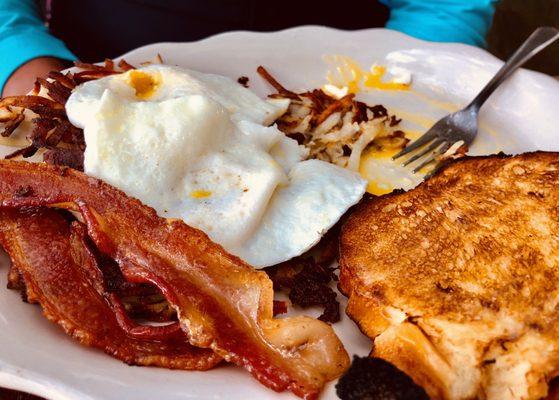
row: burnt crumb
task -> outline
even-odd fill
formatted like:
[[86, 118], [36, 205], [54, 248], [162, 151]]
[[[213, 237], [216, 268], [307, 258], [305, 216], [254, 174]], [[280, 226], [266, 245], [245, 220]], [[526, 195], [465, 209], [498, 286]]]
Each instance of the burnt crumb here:
[[389, 126], [392, 127], [393, 127], [399, 124], [402, 120], [401, 118], [397, 118], [396, 116], [392, 115], [389, 119]]
[[333, 289], [329, 287], [329, 283], [338, 278], [333, 274], [334, 269], [327, 267], [322, 264], [315, 261], [311, 256], [307, 258], [297, 258], [273, 267], [267, 268], [266, 271], [274, 284], [274, 288], [278, 290], [283, 289], [289, 292], [289, 300], [295, 305], [305, 308], [313, 306], [320, 306], [325, 309], [319, 319], [325, 322], [333, 323], [340, 320], [339, 303], [336, 298], [336, 294]]
[[388, 116], [388, 112], [386, 108], [382, 105], [374, 105], [376, 106], [368, 107], [368, 109], [373, 113], [373, 117], [374, 119], [381, 118], [387, 118]]
[[336, 392], [339, 398], [345, 400], [430, 400], [423, 388], [414, 383], [412, 379], [393, 365], [379, 358], [361, 357], [354, 356], [352, 364], [348, 371], [342, 376], [336, 386]]
[[482, 361], [482, 365], [488, 365], [496, 363], [496, 359], [487, 359]]
[[248, 88], [249, 87], [248, 82], [249, 82], [249, 78], [245, 76], [242, 76], [237, 79], [237, 82], [246, 88]]
[[33, 190], [31, 186], [27, 185], [25, 186], [20, 186], [14, 193], [14, 197], [18, 197], [20, 198], [24, 197], [28, 197], [32, 195], [33, 194]]
[[288, 137], [292, 139], [296, 140], [299, 145], [304, 145], [305, 141], [305, 135], [302, 133], [296, 133], [298, 132], [294, 133], [287, 134]]

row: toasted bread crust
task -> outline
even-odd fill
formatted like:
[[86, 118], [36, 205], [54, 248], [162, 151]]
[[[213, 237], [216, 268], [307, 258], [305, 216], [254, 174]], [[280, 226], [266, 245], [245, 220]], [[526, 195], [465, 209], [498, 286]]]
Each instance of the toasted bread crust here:
[[[539, 398], [548, 378], [558, 371], [559, 337], [559, 289], [556, 284], [559, 277], [559, 153], [535, 152], [514, 156], [502, 155], [466, 158], [453, 163], [412, 191], [393, 194], [366, 200], [355, 211], [344, 226], [341, 234], [340, 290], [350, 298], [347, 312], [370, 338], [376, 338], [374, 354], [387, 359], [406, 372], [434, 398], [497, 398], [524, 399]], [[528, 362], [527, 371], [516, 370], [515, 382], [508, 382], [507, 376], [525, 355], [526, 349], [515, 346], [527, 335], [536, 335], [530, 343], [546, 354], [544, 362]], [[498, 354], [494, 350], [496, 344], [511, 348]], [[498, 368], [500, 360], [507, 360], [506, 368]], [[417, 330], [409, 329], [408, 324], [415, 325]]]

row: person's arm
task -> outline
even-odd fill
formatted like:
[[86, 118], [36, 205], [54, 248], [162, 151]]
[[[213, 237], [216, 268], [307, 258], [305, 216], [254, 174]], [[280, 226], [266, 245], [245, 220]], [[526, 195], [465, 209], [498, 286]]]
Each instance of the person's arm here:
[[45, 25], [39, 16], [35, 0], [0, 0], [0, 89], [3, 95], [21, 94], [30, 89], [36, 76], [45, 76], [50, 70], [63, 68], [63, 60], [72, 60], [76, 58], [65, 46], [61, 41], [49, 34]]
[[485, 46], [485, 37], [491, 24], [497, 0], [380, 0], [390, 8], [390, 17], [386, 27], [390, 29], [394, 29], [418, 38], [431, 41], [448, 42], [457, 42], [480, 46]]

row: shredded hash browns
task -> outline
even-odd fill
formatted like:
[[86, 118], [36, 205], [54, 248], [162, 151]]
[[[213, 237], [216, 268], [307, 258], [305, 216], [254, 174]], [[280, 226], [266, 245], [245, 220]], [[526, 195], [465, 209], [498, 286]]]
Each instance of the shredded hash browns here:
[[389, 114], [386, 108], [381, 105], [370, 106], [354, 99], [354, 94], [350, 94], [338, 99], [318, 89], [301, 93], [295, 93], [282, 86], [264, 67], [260, 66], [257, 71], [277, 92], [269, 96], [270, 98], [287, 99], [291, 102], [287, 112], [276, 121], [278, 128], [287, 135], [306, 147], [310, 149], [310, 157], [325, 161], [357, 171], [359, 167], [359, 162], [363, 151], [372, 146], [380, 151], [388, 149], [402, 149], [409, 141], [402, 130], [397, 129], [401, 119]]

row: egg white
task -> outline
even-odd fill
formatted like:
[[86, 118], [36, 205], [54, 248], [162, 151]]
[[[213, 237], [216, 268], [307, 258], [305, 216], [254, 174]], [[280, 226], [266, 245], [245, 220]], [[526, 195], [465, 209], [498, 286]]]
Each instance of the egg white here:
[[85, 83], [74, 90], [66, 106], [70, 122], [83, 128], [87, 147], [85, 153], [85, 172], [104, 180], [151, 206], [163, 217], [182, 219], [188, 224], [202, 230], [227, 250], [257, 267], [273, 265], [301, 254], [313, 246], [350, 206], [359, 201], [365, 191], [366, 183], [358, 174], [318, 160], [306, 160], [307, 150], [269, 124], [284, 112], [289, 102], [267, 102], [229, 78], [166, 66], [149, 66], [139, 70], [153, 78], [153, 92], [139, 94], [130, 72]]

